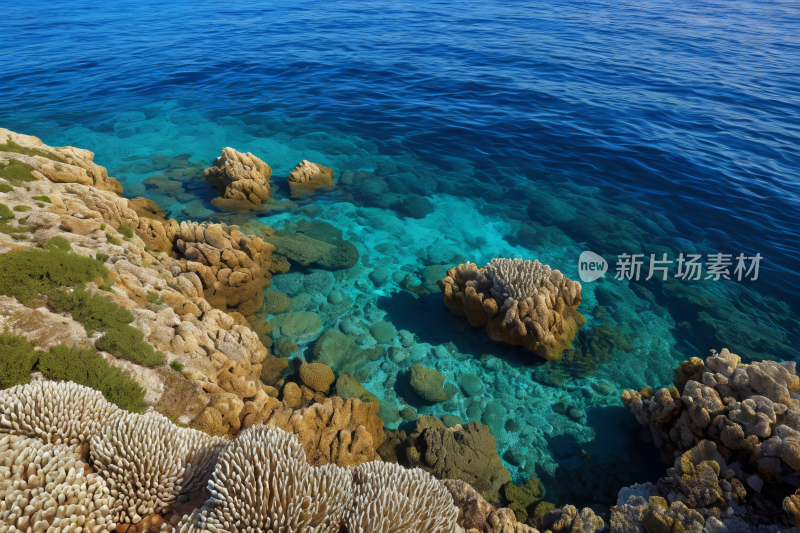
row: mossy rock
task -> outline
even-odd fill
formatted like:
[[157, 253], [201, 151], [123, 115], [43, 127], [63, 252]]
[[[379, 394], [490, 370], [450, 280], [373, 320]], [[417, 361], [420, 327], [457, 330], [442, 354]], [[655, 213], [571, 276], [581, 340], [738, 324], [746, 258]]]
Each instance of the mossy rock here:
[[379, 321], [371, 326], [369, 329], [371, 336], [380, 344], [391, 344], [397, 336], [397, 330], [391, 323], [384, 321]]
[[0, 163], [0, 177], [12, 182], [31, 182], [36, 180], [31, 173], [35, 170], [31, 165], [12, 159], [6, 164]]
[[11, 138], [12, 137], [8, 135], [4, 143], [0, 144], [0, 152], [10, 152], [30, 156], [30, 157], [39, 156], [58, 162], [64, 162], [63, 159], [47, 151], [28, 147], [24, 147], [15, 143]]
[[340, 374], [335, 383], [336, 395], [344, 399], [356, 398], [365, 403], [379, 403], [377, 396], [370, 392], [351, 374]]
[[272, 235], [263, 239], [276, 247], [275, 253], [303, 266], [315, 266], [333, 270], [338, 269], [346, 269], [355, 266], [359, 258], [358, 252], [353, 244], [343, 239], [341, 230], [326, 222], [320, 221], [301, 221], [276, 232]]
[[297, 353], [299, 349], [297, 345], [293, 339], [286, 337], [282, 337], [273, 342], [273, 351], [275, 355], [282, 358], [286, 358], [290, 357], [293, 353]]
[[358, 347], [352, 337], [343, 333], [337, 329], [330, 329], [323, 333], [313, 348], [314, 362], [324, 363], [331, 368], [338, 374], [348, 373], [353, 374], [367, 363], [367, 355], [364, 350]]
[[420, 364], [416, 364], [411, 367], [411, 374], [410, 385], [419, 396], [425, 400], [431, 402], [442, 402], [447, 401], [452, 398], [457, 391], [456, 387], [450, 383], [445, 384], [446, 376], [434, 369], [424, 367]]
[[316, 313], [302, 311], [298, 312], [284, 313], [277, 316], [270, 320], [273, 330], [273, 338], [277, 338], [281, 336], [289, 337], [302, 344], [310, 341], [318, 336], [322, 328], [322, 320]]
[[264, 298], [262, 306], [262, 310], [268, 314], [276, 315], [284, 312], [289, 308], [292, 303], [292, 299], [284, 293], [274, 290], [266, 290], [263, 294]]
[[458, 380], [465, 395], [472, 397], [481, 396], [484, 390], [482, 381], [476, 374], [463, 374]]

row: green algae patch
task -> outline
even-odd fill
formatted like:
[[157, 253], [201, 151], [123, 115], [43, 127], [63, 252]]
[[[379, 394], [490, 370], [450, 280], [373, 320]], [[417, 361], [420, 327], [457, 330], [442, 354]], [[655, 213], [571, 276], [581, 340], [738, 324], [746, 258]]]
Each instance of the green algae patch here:
[[0, 334], [0, 389], [4, 389], [22, 384], [26, 384], [30, 382], [30, 375], [38, 359], [38, 353], [34, 348], [24, 337], [14, 335]]
[[13, 211], [20, 212], [26, 212], [31, 210], [32, 209], [30, 206], [22, 205], [18, 205], [13, 208]]
[[[5, 193], [12, 192], [14, 188], [10, 185], [6, 183], [0, 183], [0, 193]], [[0, 173], [2, 173], [3, 166], [1, 164], [0, 167]]]
[[34, 297], [38, 295], [49, 295], [60, 286], [74, 287], [99, 278], [108, 279], [109, 272], [99, 261], [67, 252], [53, 245], [50, 251], [38, 249], [16, 250], [0, 255], [0, 294], [12, 296], [25, 305], [30, 306]]
[[10, 136], [8, 136], [5, 143], [0, 144], [0, 152], [11, 152], [29, 156], [40, 156], [58, 162], [65, 162], [62, 158], [56, 156], [46, 151], [28, 147], [21, 146], [12, 141]]
[[180, 372], [184, 367], [185, 366], [176, 360], [174, 360], [168, 365], [174, 370]]
[[0, 220], [12, 220], [16, 218], [7, 205], [0, 203]]
[[41, 196], [32, 196], [32, 199], [41, 202], [52, 203], [51, 198], [50, 200], [49, 196], [43, 195], [39, 195]]
[[55, 346], [48, 352], [41, 352], [38, 363], [39, 370], [48, 378], [60, 381], [69, 381], [92, 388], [101, 392], [108, 401], [127, 411], [140, 413], [144, 411], [143, 400], [146, 392], [128, 373], [108, 364], [102, 356], [94, 350], [81, 349], [63, 346]]
[[56, 312], [70, 312], [75, 320], [84, 325], [88, 334], [92, 335], [96, 331], [107, 331], [121, 328], [133, 322], [134, 318], [130, 311], [98, 294], [93, 295], [81, 287], [70, 292], [62, 291], [56, 291], [49, 296], [49, 304]]
[[164, 357], [162, 353], [154, 350], [153, 347], [144, 341], [143, 333], [139, 330], [131, 326], [126, 326], [108, 331], [105, 335], [96, 341], [96, 345], [99, 349], [129, 360], [135, 363], [146, 366], [158, 366], [164, 364]]
[[163, 354], [154, 350], [144, 339], [142, 332], [129, 324], [135, 319], [130, 311], [98, 294], [93, 295], [81, 286], [70, 292], [57, 290], [51, 293], [49, 299], [50, 306], [58, 312], [70, 312], [75, 320], [83, 324], [89, 336], [98, 330], [107, 333], [95, 343], [98, 348], [141, 365], [150, 366], [158, 366], [164, 363]]
[[35, 170], [31, 165], [12, 159], [6, 164], [0, 164], [0, 177], [13, 182], [28, 182], [37, 181], [31, 173]]
[[110, 234], [106, 233], [107, 242], [114, 245], [121, 246], [122, 242], [118, 239], [114, 237]]
[[95, 351], [64, 346], [54, 346], [48, 351], [39, 351], [22, 336], [5, 334], [0, 334], [0, 389], [6, 389], [17, 385], [30, 383], [31, 372], [38, 370], [47, 378], [60, 381], [70, 381], [100, 391], [107, 400], [128, 411], [140, 413], [144, 411], [143, 401], [146, 391], [127, 373], [108, 364], [102, 356]]
[[117, 229], [117, 231], [127, 238], [129, 238], [127, 239], [133, 238], [134, 234], [133, 230], [128, 226], [124, 224], [121, 224]]
[[58, 250], [68, 252], [72, 250], [71, 243], [65, 237], [61, 236], [55, 236], [45, 243], [44, 248], [50, 250]]

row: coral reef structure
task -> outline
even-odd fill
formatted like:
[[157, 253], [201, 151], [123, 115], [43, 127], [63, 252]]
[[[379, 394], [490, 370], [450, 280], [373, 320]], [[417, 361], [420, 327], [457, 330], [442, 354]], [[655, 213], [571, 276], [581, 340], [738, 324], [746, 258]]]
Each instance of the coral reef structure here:
[[522, 346], [549, 360], [560, 359], [564, 350], [570, 347], [578, 329], [585, 324], [585, 317], [576, 310], [581, 302], [581, 284], [567, 278], [559, 271], [535, 261], [516, 259], [495, 258], [484, 268], [480, 269], [473, 263], [462, 264], [448, 270], [446, 277], [438, 282], [448, 308], [457, 315], [466, 317], [472, 326], [485, 327], [489, 337], [494, 340]]
[[739, 356], [725, 349], [702, 360], [696, 357], [682, 363], [676, 371], [676, 385], [656, 391], [650, 388], [623, 391], [622, 401], [638, 422], [646, 427], [663, 460], [675, 464], [666, 477], [653, 486], [643, 487], [618, 499], [617, 518], [629, 522], [637, 515], [640, 521], [680, 522], [691, 531], [686, 522], [720, 521], [731, 531], [774, 531], [776, 521], [789, 518], [781, 511], [792, 508], [795, 490], [800, 484], [800, 382], [794, 362], [763, 361], [743, 365]]

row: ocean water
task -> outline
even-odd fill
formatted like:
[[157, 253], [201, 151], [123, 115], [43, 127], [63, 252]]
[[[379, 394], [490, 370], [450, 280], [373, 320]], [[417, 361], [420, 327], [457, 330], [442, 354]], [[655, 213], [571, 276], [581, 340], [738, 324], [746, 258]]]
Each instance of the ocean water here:
[[[798, 257], [800, 161], [800, 6], [796, 2], [508, 1], [209, 2], [72, 2], [67, 10], [57, 2], [21, 2], [5, 1], [0, 31], [0, 125], [52, 144], [84, 147], [124, 185], [127, 197], [146, 195], [178, 219], [253, 223], [254, 217], [230, 216], [209, 203], [216, 194], [198, 177], [225, 146], [254, 153], [273, 167], [274, 210], [259, 220], [278, 229], [303, 219], [330, 222], [359, 248], [360, 264], [345, 272], [298, 269], [274, 278], [273, 287], [294, 297], [291, 311], [316, 312], [324, 326], [295, 340], [303, 357], [324, 329], [339, 328], [366, 349], [376, 346], [368, 328], [380, 321], [390, 322], [400, 334], [382, 347], [385, 354], [355, 375], [381, 402], [381, 414], [390, 429], [414, 426], [399, 415], [401, 410], [487, 422], [516, 481], [540, 474], [553, 501], [608, 507], [621, 486], [654, 479], [662, 469], [617, 399], [624, 388], [668, 385], [679, 361], [727, 347], [745, 359], [800, 360], [800, 277]], [[585, 325], [575, 342], [577, 358], [549, 364], [522, 350], [496, 343], [447, 311], [435, 283], [450, 266], [469, 260], [482, 265], [494, 257], [537, 258], [577, 280], [579, 254], [587, 250], [601, 254], [611, 265], [606, 278], [583, 285]], [[761, 255], [758, 280], [694, 280], [645, 280], [650, 254]], [[284, 177], [303, 158], [334, 168], [339, 184], [302, 201], [290, 203]], [[404, 386], [411, 362], [439, 369], [461, 391], [445, 404], [425, 405]], [[645, 254], [644, 272], [640, 280], [614, 279], [614, 266], [620, 254]], [[378, 179], [368, 186], [342, 178], [347, 171], [373, 173]], [[464, 388], [465, 375], [477, 376], [483, 390], [473, 395]]]

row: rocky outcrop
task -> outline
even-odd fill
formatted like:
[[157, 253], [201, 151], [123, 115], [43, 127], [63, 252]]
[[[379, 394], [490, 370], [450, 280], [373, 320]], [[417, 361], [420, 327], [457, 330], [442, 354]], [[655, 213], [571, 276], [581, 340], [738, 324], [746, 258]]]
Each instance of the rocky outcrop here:
[[222, 195], [214, 204], [223, 209], [235, 207], [227, 210], [236, 211], [235, 204], [245, 202], [257, 207], [270, 198], [271, 192], [269, 181], [272, 173], [271, 168], [259, 158], [250, 153], [241, 153], [227, 146], [222, 152], [221, 156], [217, 158], [212, 166], [204, 170], [202, 178]]
[[578, 329], [585, 324], [585, 317], [577, 311], [581, 301], [581, 287], [579, 283], [567, 278], [559, 271], [535, 261], [495, 259], [486, 267], [480, 269], [473, 263], [462, 264], [447, 271], [447, 276], [437, 284], [444, 295], [445, 305], [456, 315], [466, 317], [473, 327], [485, 327], [490, 339], [516, 345], [521, 345], [548, 360], [561, 360], [563, 350], [570, 348]]
[[331, 168], [318, 164], [303, 160], [292, 170], [288, 177], [288, 181], [292, 198], [301, 198], [309, 195], [318, 189], [328, 187], [335, 185], [333, 180], [334, 172]]
[[79, 183], [85, 185], [90, 185], [97, 189], [117, 193], [121, 193], [123, 189], [121, 185], [115, 178], [109, 177], [105, 168], [93, 163], [94, 154], [88, 150], [72, 147], [49, 147], [36, 137], [18, 134], [6, 129], [0, 128], [0, 160], [16, 160], [31, 167], [30, 172], [35, 179], [46, 179], [55, 183]]
[[238, 227], [221, 224], [182, 222], [176, 236], [176, 247], [182, 256], [176, 260], [166, 260], [172, 270], [195, 273], [201, 282], [204, 296], [214, 306], [221, 309], [236, 311], [246, 316], [254, 313], [261, 306], [263, 289], [268, 286], [271, 278], [269, 270], [271, 263], [271, 255], [274, 247], [258, 238], [243, 234]]

